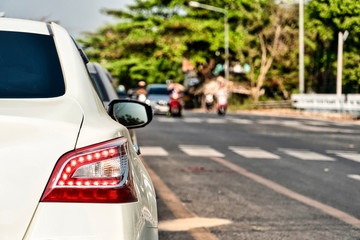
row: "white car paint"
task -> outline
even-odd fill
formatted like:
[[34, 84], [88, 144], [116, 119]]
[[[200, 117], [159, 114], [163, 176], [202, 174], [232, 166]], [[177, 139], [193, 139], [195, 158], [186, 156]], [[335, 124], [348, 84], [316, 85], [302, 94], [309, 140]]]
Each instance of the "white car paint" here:
[[[127, 129], [110, 118], [92, 86], [85, 66], [71, 38], [65, 29], [54, 23], [50, 23], [51, 29], [53, 33], [65, 80], [66, 92], [63, 96], [54, 98], [34, 99], [0, 99], [0, 164], [0, 187], [1, 191], [0, 206], [0, 239], [158, 239], [157, 228], [157, 213], [155, 193], [151, 180], [132, 146], [131, 138]], [[91, 203], [62, 203], [40, 202], [41, 197], [56, 163], [62, 155], [74, 149], [113, 139], [121, 136], [128, 139], [130, 147], [129, 160], [138, 201], [133, 203], [117, 204]], [[45, 23], [14, 19], [0, 18], [0, 31], [13, 31], [28, 32], [49, 35], [48, 29]]]

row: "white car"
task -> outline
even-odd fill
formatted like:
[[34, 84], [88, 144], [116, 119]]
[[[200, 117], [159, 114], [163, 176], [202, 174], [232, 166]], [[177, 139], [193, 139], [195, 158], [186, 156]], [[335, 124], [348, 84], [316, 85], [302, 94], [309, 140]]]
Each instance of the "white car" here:
[[147, 100], [149, 101], [155, 115], [156, 114], [166, 114], [168, 113], [170, 109], [169, 105], [170, 99], [170, 95], [169, 97], [170, 92], [168, 89], [168, 85], [164, 84], [149, 84], [147, 88]]
[[0, 239], [116, 239], [120, 240], [145, 239], [158, 239], [156, 198], [151, 180], [135, 150], [127, 129], [145, 126], [152, 120], [151, 108], [145, 104], [130, 100], [115, 100], [110, 103], [108, 113], [105, 109], [92, 83], [85, 65], [85, 57], [65, 29], [54, 23], [47, 23], [15, 19], [0, 18], [0, 191]]

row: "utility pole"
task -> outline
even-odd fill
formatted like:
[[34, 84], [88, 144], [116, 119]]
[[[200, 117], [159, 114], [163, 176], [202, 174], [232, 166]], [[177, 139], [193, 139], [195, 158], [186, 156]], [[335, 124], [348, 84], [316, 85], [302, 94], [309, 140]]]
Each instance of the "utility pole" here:
[[226, 81], [229, 81], [229, 33], [228, 16], [228, 12], [226, 9], [224, 13], [225, 15], [224, 19], [224, 23], [225, 45], [225, 77]]
[[304, 93], [304, 0], [299, 0], [299, 91], [301, 94]]
[[342, 92], [342, 77], [343, 59], [343, 46], [349, 34], [350, 33], [346, 30], [344, 33], [340, 31], [338, 34], [338, 48], [337, 67], [337, 77], [336, 92], [337, 96], [341, 96]]

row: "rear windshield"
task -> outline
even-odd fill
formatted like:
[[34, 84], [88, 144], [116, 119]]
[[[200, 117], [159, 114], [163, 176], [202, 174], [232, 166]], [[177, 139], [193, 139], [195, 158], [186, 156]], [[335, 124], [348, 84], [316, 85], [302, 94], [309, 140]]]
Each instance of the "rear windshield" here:
[[52, 36], [36, 34], [16, 32], [0, 31], [0, 98], [45, 98], [61, 96], [65, 93], [65, 86], [61, 68], [53, 38]]
[[165, 95], [169, 94], [169, 92], [166, 86], [164, 87], [152, 87], [148, 88], [148, 94], [160, 94]]

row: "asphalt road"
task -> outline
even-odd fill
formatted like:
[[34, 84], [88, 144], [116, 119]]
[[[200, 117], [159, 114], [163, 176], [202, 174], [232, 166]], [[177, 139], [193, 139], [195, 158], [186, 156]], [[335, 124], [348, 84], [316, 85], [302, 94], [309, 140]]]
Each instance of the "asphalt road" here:
[[[157, 191], [160, 227], [160, 239], [212, 239], [252, 239], [360, 239], [360, 125], [347, 122], [246, 114], [228, 115], [222, 118], [212, 113], [202, 113], [186, 112], [182, 118], [170, 118], [163, 116], [156, 116], [151, 124], [145, 128], [137, 130], [137, 136], [143, 159], [161, 182], [154, 184]], [[202, 235], [201, 231], [208, 232]]]

